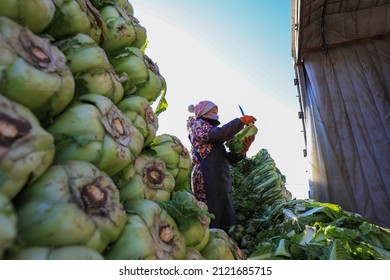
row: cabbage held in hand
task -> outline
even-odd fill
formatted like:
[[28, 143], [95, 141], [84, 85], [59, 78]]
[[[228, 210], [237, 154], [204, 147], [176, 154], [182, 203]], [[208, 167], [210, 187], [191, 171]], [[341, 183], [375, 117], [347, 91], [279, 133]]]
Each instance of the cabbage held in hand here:
[[232, 138], [230, 140], [226, 141], [226, 145], [229, 149], [229, 151], [235, 154], [241, 155], [244, 150], [245, 146], [244, 139], [247, 137], [256, 135], [258, 131], [258, 129], [254, 124], [250, 124], [246, 126], [240, 131]]

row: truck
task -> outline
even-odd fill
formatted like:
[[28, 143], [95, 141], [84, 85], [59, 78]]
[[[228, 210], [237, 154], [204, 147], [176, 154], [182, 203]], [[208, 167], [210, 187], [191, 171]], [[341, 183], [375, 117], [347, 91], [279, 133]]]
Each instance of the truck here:
[[294, 83], [298, 92], [300, 110], [298, 117], [302, 120], [303, 132], [305, 142], [304, 153], [310, 164], [309, 197], [318, 201], [336, 203], [344, 209], [361, 215], [371, 222], [384, 227], [390, 227], [390, 38], [390, 1], [291, 0], [291, 14], [292, 56], [295, 73]]

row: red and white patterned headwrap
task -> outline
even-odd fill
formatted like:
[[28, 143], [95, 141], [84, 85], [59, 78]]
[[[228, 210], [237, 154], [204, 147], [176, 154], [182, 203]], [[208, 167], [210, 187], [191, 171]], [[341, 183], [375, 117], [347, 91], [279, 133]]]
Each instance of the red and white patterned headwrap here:
[[202, 100], [204, 101], [200, 101], [197, 105], [191, 105], [188, 107], [188, 111], [195, 114], [196, 119], [197, 118], [205, 114], [211, 110], [213, 108], [218, 106], [211, 101], [206, 100]]

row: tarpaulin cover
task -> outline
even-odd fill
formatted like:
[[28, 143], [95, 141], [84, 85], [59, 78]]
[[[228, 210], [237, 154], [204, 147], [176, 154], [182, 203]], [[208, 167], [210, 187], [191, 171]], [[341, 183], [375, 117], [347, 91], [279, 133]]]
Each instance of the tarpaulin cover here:
[[390, 1], [319, 1], [299, 1], [301, 6], [296, 22], [303, 20], [296, 29], [296, 39], [293, 46], [293, 50], [300, 87], [300, 96], [302, 100], [308, 147], [308, 154], [312, 167], [310, 186], [310, 197], [319, 201], [339, 204], [343, 209], [360, 214], [373, 223], [390, 228], [390, 39], [387, 35], [390, 30]]

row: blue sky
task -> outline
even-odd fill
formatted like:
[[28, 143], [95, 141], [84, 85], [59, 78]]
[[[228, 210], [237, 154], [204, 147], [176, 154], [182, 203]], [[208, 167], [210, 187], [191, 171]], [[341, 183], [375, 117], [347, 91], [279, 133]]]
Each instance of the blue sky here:
[[301, 122], [298, 118], [299, 104], [296, 87], [292, 84], [295, 77], [291, 53], [291, 13], [290, 0], [271, 1], [267, 0], [248, 0], [242, 1], [220, 0], [133, 0], [134, 15], [147, 30], [149, 43], [145, 52], [159, 67], [161, 73], [167, 81], [167, 96], [169, 108], [159, 116], [159, 133], [169, 133], [177, 136], [189, 148], [185, 126], [188, 115], [187, 106], [205, 99], [211, 100], [219, 106], [220, 119], [223, 124], [240, 115], [238, 105], [242, 106], [247, 114], [254, 115], [258, 120], [259, 133], [249, 152], [249, 156], [264, 148], [268, 150], [282, 173], [286, 175], [288, 187], [297, 197], [307, 197], [308, 162], [303, 156], [304, 142]]
[[[229, 0], [132, 0], [136, 17], [139, 9], [146, 7], [157, 12], [159, 17], [178, 25], [202, 42], [206, 46], [212, 50], [214, 54], [222, 58], [233, 67], [245, 73], [246, 77], [254, 83], [270, 90], [272, 94], [293, 106], [298, 104], [295, 92], [292, 86], [294, 77], [291, 54], [291, 19], [290, 0], [279, 0], [275, 1], [263, 0], [247, 0], [241, 1]], [[153, 36], [149, 38], [153, 45]]]

